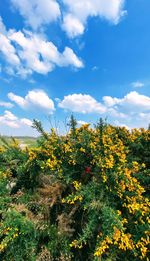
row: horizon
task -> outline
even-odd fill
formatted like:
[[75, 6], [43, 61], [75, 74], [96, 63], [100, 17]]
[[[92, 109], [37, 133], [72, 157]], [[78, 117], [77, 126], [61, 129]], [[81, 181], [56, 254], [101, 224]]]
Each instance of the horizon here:
[[[30, 138], [35, 140], [43, 136], [41, 135], [43, 134], [39, 134], [41, 133], [37, 131], [35, 136], [21, 135], [1, 135], [0, 133], [0, 138], [7, 138], [12, 139], [10, 138], [22, 139], [22, 138], [26, 139]], [[67, 123], [67, 125], [64, 125], [63, 131], [61, 133], [59, 128], [56, 129], [54, 126], [52, 126], [48, 129], [50, 130], [43, 130], [48, 134], [50, 134], [52, 130], [54, 130], [58, 136], [64, 136], [69, 133], [70, 129], [70, 128]], [[149, 128], [149, 124], [145, 129], [144, 127], [134, 128], [127, 128], [127, 126], [123, 126], [115, 125], [108, 123], [106, 119], [100, 119], [104, 120], [107, 125], [109, 125], [113, 127], [120, 128], [124, 128], [131, 133], [131, 132], [135, 130], [135, 129], [140, 131], [141, 130], [148, 130]], [[89, 125], [90, 128], [94, 130], [96, 125], [96, 123], [98, 123], [99, 120], [97, 120], [97, 122], [93, 123], [92, 124], [83, 122], [82, 124], [78, 124], [78, 121], [76, 128], [78, 129], [84, 125]], [[37, 128], [31, 127], [35, 129]]]

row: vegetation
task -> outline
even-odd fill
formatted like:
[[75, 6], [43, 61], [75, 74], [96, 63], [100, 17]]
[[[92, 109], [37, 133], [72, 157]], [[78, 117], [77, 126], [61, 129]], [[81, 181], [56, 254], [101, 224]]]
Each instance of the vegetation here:
[[149, 191], [150, 169], [150, 130], [136, 129], [129, 131], [125, 128], [111, 126], [101, 119], [93, 130], [87, 123], [78, 128], [75, 120], [72, 116], [70, 123], [70, 132], [63, 136], [57, 135], [53, 128], [50, 134], [45, 133], [40, 122], [34, 121], [34, 127], [40, 132], [41, 136], [37, 142], [38, 146], [31, 148], [21, 148], [15, 138], [9, 143], [3, 139], [3, 145], [0, 149], [0, 260], [30, 261], [69, 260], [79, 261], [89, 260], [93, 261], [103, 260], [112, 261], [119, 260], [129, 261], [148, 260], [149, 228]]
[[[23, 147], [27, 147], [25, 146], [32, 147], [36, 146], [36, 142], [37, 138], [25, 136], [19, 136], [21, 137], [16, 136], [15, 139], [17, 139], [19, 142], [22, 148]], [[4, 145], [3, 144], [3, 141], [1, 140], [6, 139], [4, 140], [8, 142], [8, 143], [10, 142], [11, 144], [12, 138], [8, 136], [2, 136], [0, 140], [0, 146]]]

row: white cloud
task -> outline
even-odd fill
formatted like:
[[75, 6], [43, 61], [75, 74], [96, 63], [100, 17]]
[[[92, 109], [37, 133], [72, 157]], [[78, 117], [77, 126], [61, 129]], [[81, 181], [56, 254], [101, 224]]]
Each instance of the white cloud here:
[[[14, 128], [19, 128], [19, 124], [17, 122], [8, 120], [3, 120], [5, 121], [2, 121], [3, 124], [9, 127]], [[1, 118], [0, 121], [1, 122]]]
[[74, 94], [66, 96], [64, 98], [62, 101], [58, 100], [58, 107], [62, 108], [67, 111], [69, 111], [86, 114], [91, 113], [97, 114], [101, 114], [103, 117], [107, 117], [109, 121], [113, 122], [117, 122], [117, 125], [122, 126], [131, 127], [129, 128], [138, 127], [143, 127], [147, 128], [147, 126], [150, 121], [150, 97], [140, 94], [136, 92], [130, 92], [122, 98], [118, 98], [109, 96], [102, 97], [102, 102], [99, 102], [89, 95], [81, 94]]
[[88, 124], [88, 123], [82, 120], [78, 120], [77, 122], [79, 126], [80, 125]]
[[24, 17], [26, 24], [31, 27], [35, 30], [40, 30], [44, 28], [42, 27], [49, 24], [49, 23], [57, 21], [62, 22], [62, 27], [69, 37], [73, 38], [84, 33], [87, 21], [89, 17], [99, 17], [103, 19], [107, 20], [114, 24], [116, 24], [120, 21], [121, 17], [127, 13], [124, 9], [124, 4], [125, 0], [61, 0], [63, 1], [55, 0], [11, 0], [12, 6]]
[[61, 101], [58, 101], [58, 105], [59, 107], [73, 112], [86, 113], [105, 113], [114, 117], [122, 118], [126, 118], [130, 114], [132, 115], [136, 113], [144, 112], [145, 111], [150, 110], [150, 97], [143, 95], [140, 94], [134, 91], [129, 93], [122, 98], [118, 98], [109, 96], [105, 96], [102, 98], [103, 102], [103, 103], [97, 102], [94, 98], [89, 95], [83, 94], [74, 94], [63, 97], [65, 98]]
[[23, 126], [28, 126], [28, 127], [30, 126], [31, 128], [32, 124], [32, 121], [28, 120], [30, 119], [23, 118], [19, 118], [16, 116], [11, 112], [7, 110], [5, 110], [4, 113], [4, 115], [0, 116], [0, 125], [7, 126], [11, 128], [19, 128]]
[[26, 102], [25, 99], [20, 96], [16, 95], [11, 92], [9, 93], [8, 94], [8, 98], [12, 101], [19, 105], [21, 107], [25, 107], [26, 106]]
[[49, 42], [43, 39], [38, 35], [33, 34], [28, 32], [25, 34], [19, 31], [20, 32], [13, 32], [9, 35], [9, 39], [11, 39], [11, 41], [16, 43], [22, 49], [18, 51], [18, 54], [21, 60], [22, 60], [26, 63], [27, 67], [28, 68], [29, 68], [33, 71], [43, 74], [47, 74], [49, 72], [53, 70], [56, 65], [61, 67], [70, 66], [70, 65], [79, 68], [83, 67], [83, 63], [69, 47], [65, 47], [64, 53], [60, 53], [55, 45], [51, 42]]
[[144, 83], [139, 81], [135, 81], [137, 82], [132, 82], [131, 85], [133, 88], [139, 88], [144, 86]]
[[13, 106], [13, 104], [9, 102], [6, 102], [0, 101], [0, 107], [12, 108]]
[[136, 127], [143, 127], [147, 128], [148, 123], [150, 120], [150, 97], [137, 93], [139, 92], [134, 91], [129, 93], [122, 98], [118, 98], [109, 96], [104, 96], [103, 99], [105, 106], [107, 106], [107, 112], [109, 112], [110, 116], [114, 118], [121, 118], [123, 122], [117, 121], [117, 125], [127, 125], [131, 128]]
[[52, 21], [56, 21], [60, 16], [61, 13], [60, 12], [59, 4], [54, 0], [11, 0], [12, 3], [15, 8], [19, 11], [21, 15], [25, 18], [26, 24], [30, 25], [33, 29], [37, 30], [38, 29], [44, 25], [51, 23]]
[[17, 117], [9, 111], [7, 109], [5, 112], [5, 116], [4, 116], [6, 120], [14, 121], [17, 120]]
[[80, 20], [71, 14], [68, 14], [64, 16], [63, 23], [62, 27], [67, 33], [70, 38], [73, 38], [79, 35], [83, 34], [84, 30], [84, 26]]
[[120, 99], [109, 96], [104, 96], [103, 99], [104, 104], [108, 107], [111, 107], [119, 103]]
[[[84, 94], [73, 94], [71, 95], [65, 96], [63, 100], [62, 101], [58, 100], [58, 105], [59, 107], [69, 111], [81, 113], [85, 114], [90, 113], [94, 113], [99, 114], [108, 115], [112, 117], [119, 118], [126, 118], [127, 116], [125, 113], [118, 110], [114, 107], [115, 108], [111, 107], [116, 103], [112, 101], [113, 99], [111, 96], [110, 98], [112, 99], [106, 99], [108, 98], [104, 97], [103, 98], [104, 103], [101, 103], [95, 100], [92, 96]], [[116, 98], [114, 98], [115, 102], [116, 101]]]
[[24, 32], [19, 31], [17, 32], [13, 30], [9, 30], [6, 35], [0, 33], [0, 53], [2, 53], [6, 63], [6, 72], [11, 75], [17, 75], [21, 76], [25, 78], [26, 76], [31, 74], [34, 72], [41, 74], [46, 74], [54, 70], [56, 66], [63, 67], [71, 66], [77, 68], [82, 68], [84, 63], [80, 60], [70, 47], [65, 47], [63, 52], [61, 53], [53, 43], [46, 40], [40, 35], [24, 30]]
[[114, 125], [121, 127], [124, 127], [129, 130], [132, 129], [127, 125], [126, 124], [119, 122], [121, 121], [115, 120], [114, 123]]
[[125, 107], [131, 106], [133, 108], [138, 109], [138, 108], [143, 110], [147, 110], [149, 109], [150, 111], [150, 97], [143, 95], [140, 94], [135, 91], [133, 92], [131, 92], [124, 97], [121, 101], [121, 104], [127, 106]]
[[121, 118], [125, 119], [129, 116], [128, 115], [122, 112], [117, 110], [117, 108], [108, 108], [107, 111], [108, 115], [109, 115], [115, 118]]
[[16, 95], [13, 93], [8, 93], [8, 96], [10, 100], [14, 102], [22, 108], [25, 109], [30, 109], [30, 110], [38, 108], [42, 110], [45, 110], [49, 112], [49, 113], [53, 113], [54, 109], [55, 111], [54, 103], [43, 90], [31, 90], [33, 91], [29, 91], [27, 95], [24, 98], [20, 96]]
[[32, 121], [26, 118], [23, 118], [19, 121], [25, 125], [30, 126], [31, 128], [32, 124]]
[[101, 114], [105, 112], [106, 110], [106, 109], [101, 103], [97, 102], [94, 98], [89, 95], [83, 94], [73, 94], [71, 95], [65, 96], [63, 100], [58, 103], [58, 105], [59, 107], [64, 109], [67, 110], [74, 112], [83, 113], [83, 114], [88, 113], [97, 113]]
[[78, 58], [71, 48], [67, 47], [66, 47], [60, 58], [60, 66], [66, 66], [71, 65], [75, 67], [76, 68], [80, 68], [84, 67], [83, 62], [82, 63], [81, 59]]
[[150, 112], [146, 113], [139, 113], [139, 115], [140, 119], [148, 122], [149, 124], [150, 120]]
[[105, 96], [104, 95], [103, 100], [106, 106], [111, 107], [115, 106], [119, 106], [126, 109], [127, 110], [132, 110], [132, 112], [136, 112], [140, 110], [142, 111], [149, 110], [150, 110], [150, 97], [143, 95], [142, 95], [135, 91], [129, 93], [123, 98], [117, 98], [109, 96]]
[[120, 21], [121, 17], [127, 13], [124, 9], [124, 4], [125, 0], [64, 0], [60, 1], [52, 0], [11, 0], [13, 7], [24, 17], [26, 24], [31, 27], [35, 30], [39, 30], [43, 29], [43, 26], [58, 20], [58, 18], [60, 22], [62, 17], [62, 27], [64, 31], [66, 31], [67, 35], [72, 38], [83, 34], [86, 26], [87, 21], [89, 17], [96, 17], [96, 16], [109, 21], [114, 24], [116, 24]]
[[130, 115], [130, 113], [126, 119], [121, 119], [121, 121], [116, 119], [113, 122], [115, 125], [123, 127], [124, 126], [129, 129], [136, 128], [145, 128], [147, 129], [150, 122], [150, 112], [144, 112], [139, 113], [135, 113], [134, 115]]
[[0, 35], [0, 51], [3, 55], [6, 60], [10, 65], [15, 66], [15, 67], [20, 65], [20, 60], [16, 52], [15, 48], [11, 43], [9, 39], [5, 35], [1, 34]]
[[5, 34], [7, 32], [6, 29], [5, 25], [3, 23], [1, 16], [0, 17], [0, 33]]
[[66, 12], [64, 15], [62, 28], [65, 30], [69, 37], [73, 38], [74, 37], [83, 34], [87, 21], [88, 17], [95, 17], [97, 16], [103, 19], [105, 19], [115, 24], [119, 22], [120, 18], [126, 14], [126, 10], [123, 10], [125, 0], [73, 0], [75, 1], [69, 0], [63, 0], [63, 2], [67, 8]]

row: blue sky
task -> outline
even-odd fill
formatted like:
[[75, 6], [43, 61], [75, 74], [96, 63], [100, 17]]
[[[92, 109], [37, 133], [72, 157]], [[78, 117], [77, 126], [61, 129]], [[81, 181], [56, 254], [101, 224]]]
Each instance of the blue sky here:
[[0, 4], [0, 134], [11, 135], [36, 135], [36, 131], [31, 128], [33, 118], [41, 120], [47, 131], [51, 126], [59, 128], [61, 132], [65, 130], [65, 123], [72, 112], [78, 121], [79, 125], [85, 122], [93, 123], [101, 117], [106, 118], [109, 123], [130, 128], [139, 127], [147, 127], [150, 121], [150, 46], [150, 18], [149, 14], [150, 6], [150, 0], [34, 0], [2, 0]]

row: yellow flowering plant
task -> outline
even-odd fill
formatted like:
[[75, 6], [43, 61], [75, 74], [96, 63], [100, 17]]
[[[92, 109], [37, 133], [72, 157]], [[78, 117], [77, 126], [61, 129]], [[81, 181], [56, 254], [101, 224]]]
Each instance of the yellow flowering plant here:
[[[149, 196], [150, 164], [150, 130], [136, 129], [130, 131], [125, 128], [117, 127], [108, 124], [101, 119], [92, 129], [88, 123], [78, 128], [76, 121], [72, 115], [70, 123], [70, 131], [64, 135], [58, 135], [53, 128], [49, 134], [43, 130], [41, 123], [34, 121], [34, 126], [41, 134], [36, 147], [21, 149], [17, 143], [5, 146], [0, 151], [0, 203], [2, 202], [0, 210], [0, 250], [1, 248], [0, 259], [8, 261], [13, 260], [38, 260], [39, 256], [43, 256], [43, 248], [51, 256], [51, 260], [71, 260], [76, 261], [89, 260], [93, 261], [104, 260], [148, 260], [149, 252]], [[30, 250], [30, 256], [27, 252], [27, 246]]]

